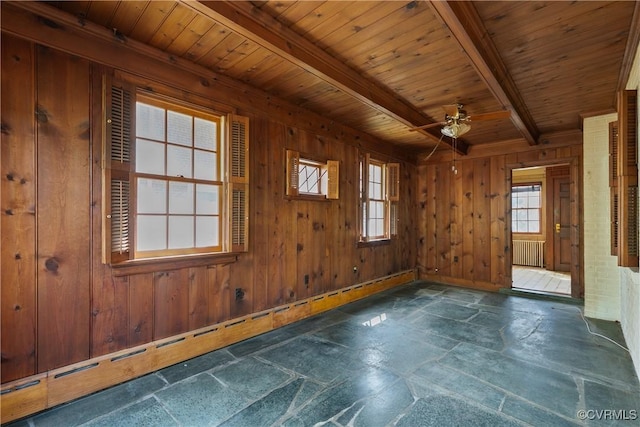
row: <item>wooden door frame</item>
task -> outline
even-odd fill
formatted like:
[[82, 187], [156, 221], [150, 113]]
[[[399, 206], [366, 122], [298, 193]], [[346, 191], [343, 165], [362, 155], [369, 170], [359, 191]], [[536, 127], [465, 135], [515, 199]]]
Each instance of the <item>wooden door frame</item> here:
[[[581, 156], [572, 156], [565, 158], [557, 158], [550, 160], [537, 160], [525, 161], [506, 165], [505, 171], [507, 175], [506, 179], [510, 189], [512, 185], [512, 174], [514, 169], [533, 167], [550, 167], [568, 164], [570, 171], [570, 186], [571, 238], [571, 298], [584, 298], [584, 277], [583, 224], [583, 201], [581, 196], [583, 192], [582, 167]], [[507, 215], [506, 226], [511, 249], [513, 246], [513, 235], [511, 217], [512, 208], [510, 196], [507, 201]], [[507, 262], [510, 272], [513, 268], [511, 257], [507, 257]]]

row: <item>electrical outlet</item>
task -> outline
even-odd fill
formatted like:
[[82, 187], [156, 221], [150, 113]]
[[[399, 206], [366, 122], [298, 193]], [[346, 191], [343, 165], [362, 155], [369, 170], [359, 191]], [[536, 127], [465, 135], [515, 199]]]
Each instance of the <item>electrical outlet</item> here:
[[459, 259], [458, 256], [454, 256], [453, 260], [454, 262], [458, 262]]
[[304, 279], [304, 283], [308, 289], [309, 283], [309, 275], [307, 274], [305, 274]]
[[243, 290], [240, 288], [236, 288], [235, 291], [235, 300], [238, 301], [242, 300], [243, 299], [245, 294]]

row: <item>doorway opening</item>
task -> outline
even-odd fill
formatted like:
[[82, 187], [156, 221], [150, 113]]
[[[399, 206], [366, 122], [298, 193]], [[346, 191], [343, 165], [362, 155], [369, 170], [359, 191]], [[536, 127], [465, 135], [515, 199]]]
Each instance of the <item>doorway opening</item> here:
[[512, 259], [512, 288], [516, 290], [570, 297], [572, 293], [571, 276], [572, 243], [571, 238], [571, 174], [570, 163], [511, 169], [511, 225]]

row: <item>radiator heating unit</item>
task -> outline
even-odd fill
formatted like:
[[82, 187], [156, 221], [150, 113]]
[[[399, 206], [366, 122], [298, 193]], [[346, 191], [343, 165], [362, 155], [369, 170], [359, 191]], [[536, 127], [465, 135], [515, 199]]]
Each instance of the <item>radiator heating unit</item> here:
[[513, 240], [513, 257], [512, 264], [525, 266], [544, 267], [544, 241]]

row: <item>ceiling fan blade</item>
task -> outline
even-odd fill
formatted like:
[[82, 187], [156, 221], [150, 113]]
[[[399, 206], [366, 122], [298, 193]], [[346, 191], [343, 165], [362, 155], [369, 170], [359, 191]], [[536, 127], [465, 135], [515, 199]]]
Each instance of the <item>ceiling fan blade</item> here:
[[471, 121], [481, 121], [494, 120], [508, 118], [511, 116], [511, 112], [508, 110], [503, 110], [499, 111], [477, 114], [470, 114], [469, 117]]
[[437, 123], [432, 123], [416, 127], [408, 129], [410, 130], [408, 131], [416, 131], [433, 127], [437, 126], [441, 126], [447, 123], [435, 122]]

